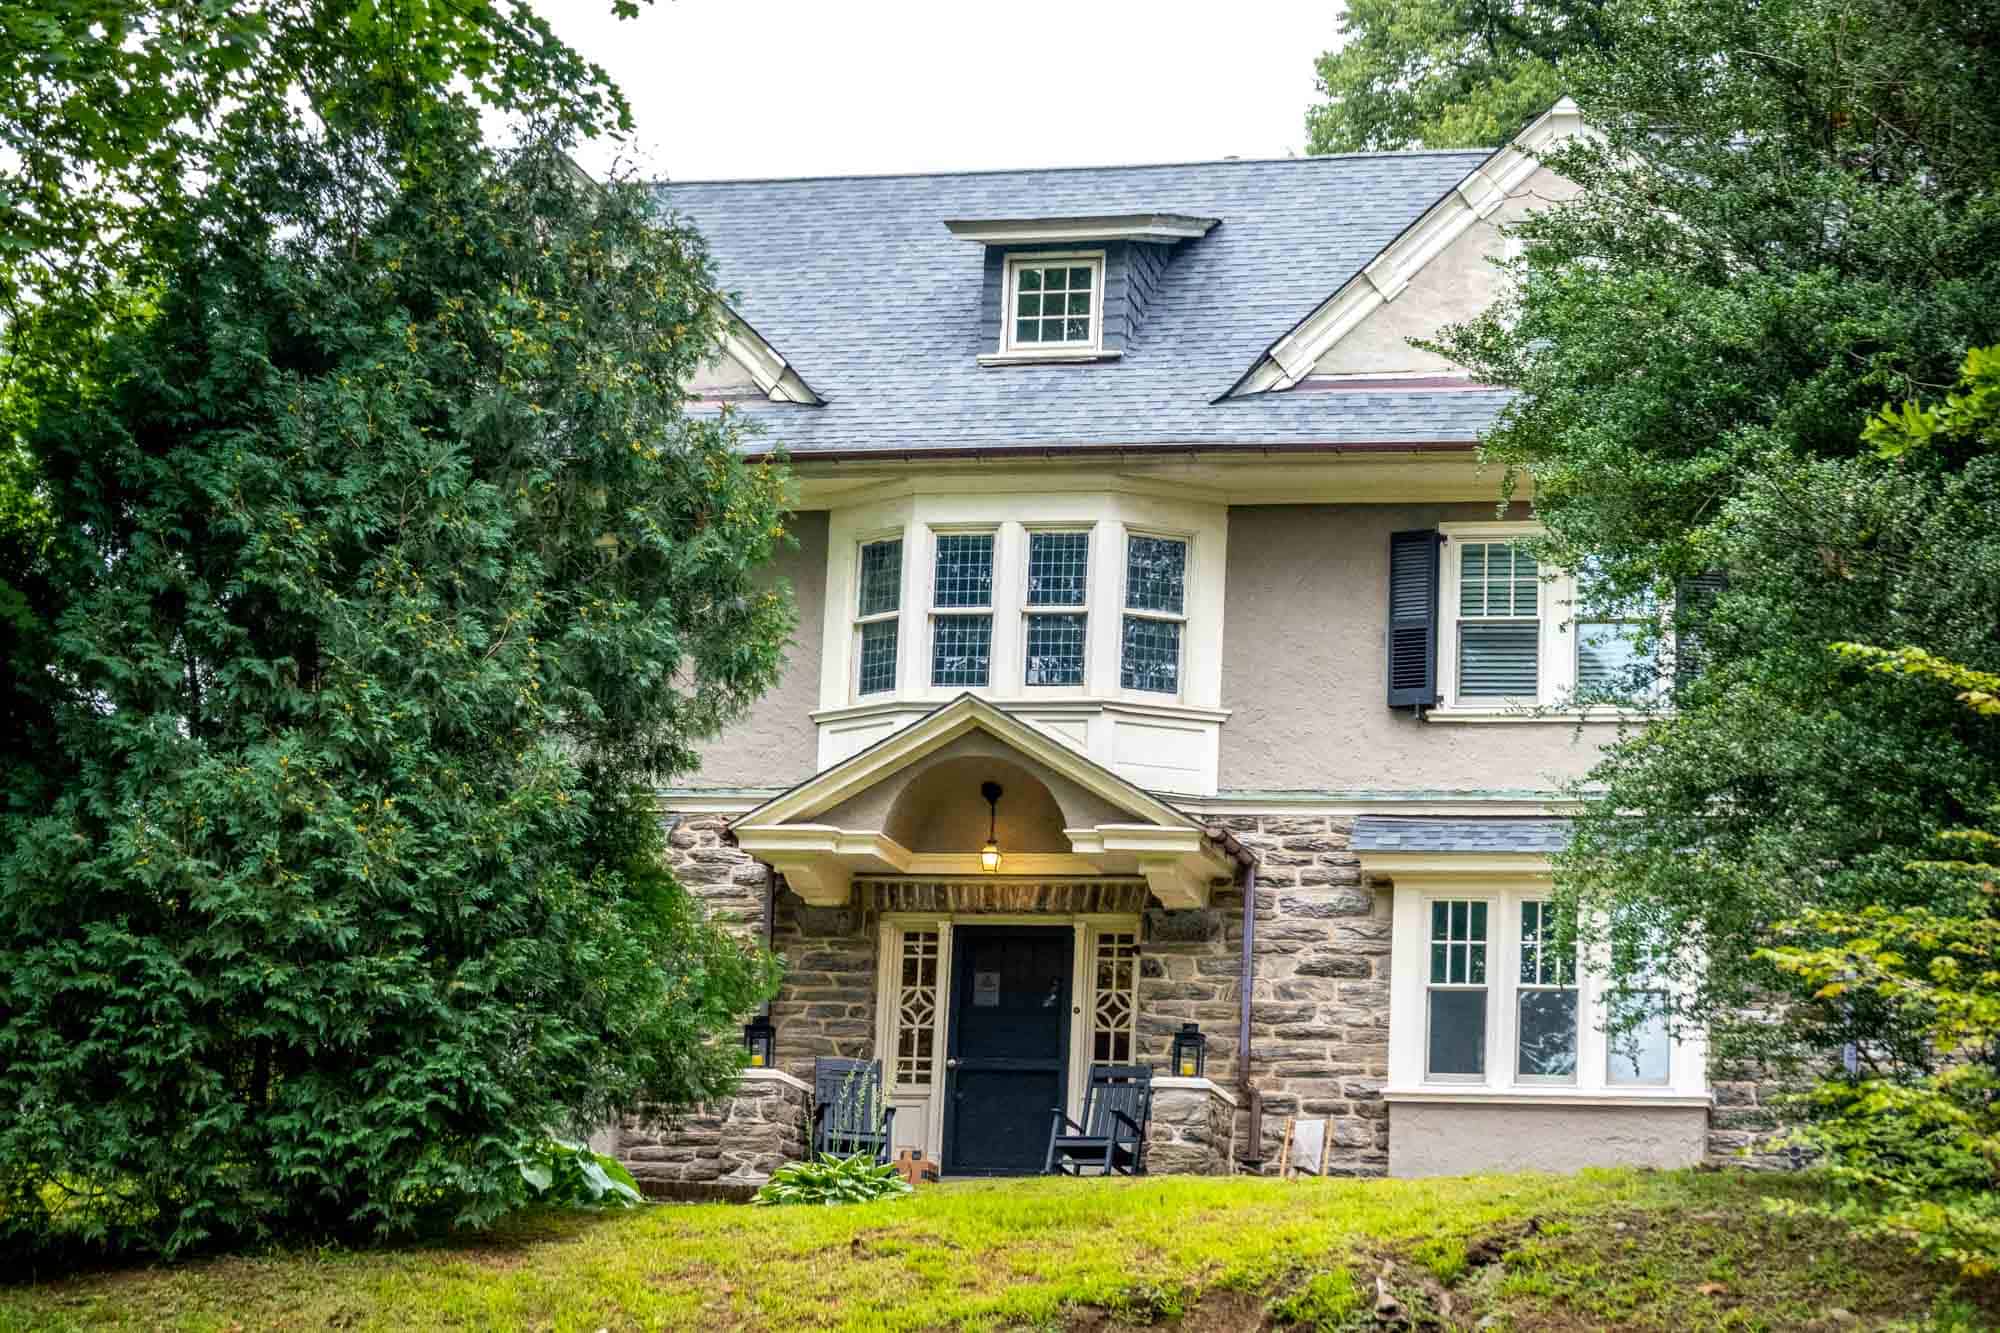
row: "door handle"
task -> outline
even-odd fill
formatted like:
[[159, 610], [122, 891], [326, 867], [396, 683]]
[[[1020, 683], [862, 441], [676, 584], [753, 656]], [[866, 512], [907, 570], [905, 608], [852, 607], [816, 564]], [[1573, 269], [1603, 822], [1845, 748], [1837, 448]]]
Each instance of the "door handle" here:
[[960, 1060], [956, 1057], [947, 1058], [946, 1065], [947, 1070], [957, 1070], [960, 1066]]

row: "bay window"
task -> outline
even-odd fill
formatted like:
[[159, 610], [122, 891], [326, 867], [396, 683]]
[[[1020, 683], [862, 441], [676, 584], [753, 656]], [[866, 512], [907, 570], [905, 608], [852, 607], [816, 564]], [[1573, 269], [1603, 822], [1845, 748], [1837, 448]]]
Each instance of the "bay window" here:
[[1089, 531], [1031, 531], [1028, 540], [1028, 563], [1025, 590], [1025, 624], [1024, 683], [1028, 686], [1081, 686], [1085, 681], [1090, 539]]
[[857, 640], [857, 694], [865, 695], [893, 690], [896, 686], [901, 601], [902, 543], [900, 537], [866, 543], [860, 548], [857, 605], [855, 621]]
[[931, 681], [934, 686], [981, 687], [988, 685], [991, 670], [994, 537], [992, 533], [940, 533], [936, 534], [934, 560]]
[[1426, 1038], [1426, 1077], [1435, 1080], [1478, 1080], [1484, 1077], [1488, 1010], [1487, 955], [1488, 902], [1480, 899], [1443, 899], [1430, 902], [1430, 930]]
[[1187, 542], [1172, 538], [1135, 534], [1128, 536], [1124, 606], [1120, 658], [1120, 686], [1125, 689], [1170, 694], [1178, 692], [1185, 609], [1185, 589], [1187, 573]]

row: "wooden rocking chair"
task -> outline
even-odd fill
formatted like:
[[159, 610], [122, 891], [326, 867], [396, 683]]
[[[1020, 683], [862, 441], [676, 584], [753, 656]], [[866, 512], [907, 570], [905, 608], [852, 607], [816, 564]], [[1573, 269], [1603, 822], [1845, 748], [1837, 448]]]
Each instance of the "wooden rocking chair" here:
[[1052, 1121], [1044, 1174], [1060, 1172], [1080, 1176], [1086, 1167], [1098, 1167], [1100, 1174], [1144, 1174], [1152, 1095], [1152, 1072], [1149, 1067], [1132, 1065], [1092, 1065], [1080, 1124], [1069, 1118], [1061, 1108], [1052, 1108]]
[[842, 1157], [869, 1151], [877, 1163], [889, 1162], [895, 1108], [886, 1105], [882, 1089], [882, 1070], [879, 1062], [832, 1058], [815, 1059], [813, 1141], [815, 1154], [831, 1153]]

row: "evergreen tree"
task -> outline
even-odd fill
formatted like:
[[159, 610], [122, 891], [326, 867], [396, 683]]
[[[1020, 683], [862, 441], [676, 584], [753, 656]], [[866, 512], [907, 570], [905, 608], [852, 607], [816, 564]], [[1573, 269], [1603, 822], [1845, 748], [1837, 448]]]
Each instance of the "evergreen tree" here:
[[585, 181], [568, 160], [562, 117], [503, 154], [482, 146], [477, 105], [362, 66], [323, 69], [313, 97], [223, 118], [182, 198], [121, 240], [119, 283], [36, 306], [8, 330], [12, 354], [36, 366], [30, 401], [10, 407], [47, 523], [25, 612], [47, 632], [8, 665], [28, 726], [5, 739], [0, 911], [0, 1221], [8, 1247], [89, 1240], [172, 1251], [275, 1234], [392, 1234], [436, 1219], [478, 1225], [523, 1198], [518, 1160], [552, 1132], [580, 1133], [641, 1105], [684, 1106], [730, 1087], [741, 1053], [716, 1037], [772, 985], [771, 964], [709, 924], [661, 866], [646, 784], [693, 763], [692, 749], [773, 680], [793, 612], [754, 576], [784, 536], [783, 472], [743, 462], [734, 420], [684, 414], [682, 384], [716, 345], [724, 312], [699, 237], [658, 213], [646, 188]]

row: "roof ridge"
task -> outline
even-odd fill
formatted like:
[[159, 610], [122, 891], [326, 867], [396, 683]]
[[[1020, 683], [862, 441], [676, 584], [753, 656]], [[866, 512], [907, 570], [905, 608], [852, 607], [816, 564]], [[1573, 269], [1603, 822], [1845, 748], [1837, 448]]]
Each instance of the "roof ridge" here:
[[1369, 159], [1406, 159], [1460, 156], [1490, 157], [1495, 150], [1484, 148], [1412, 149], [1258, 157], [1229, 157], [1142, 163], [1083, 164], [928, 171], [830, 173], [792, 176], [763, 176], [736, 178], [663, 178], [650, 183], [657, 187], [749, 185], [867, 180], [937, 179], [991, 176], [1177, 169], [1210, 166], [1250, 166], [1294, 163], [1298, 164]]

